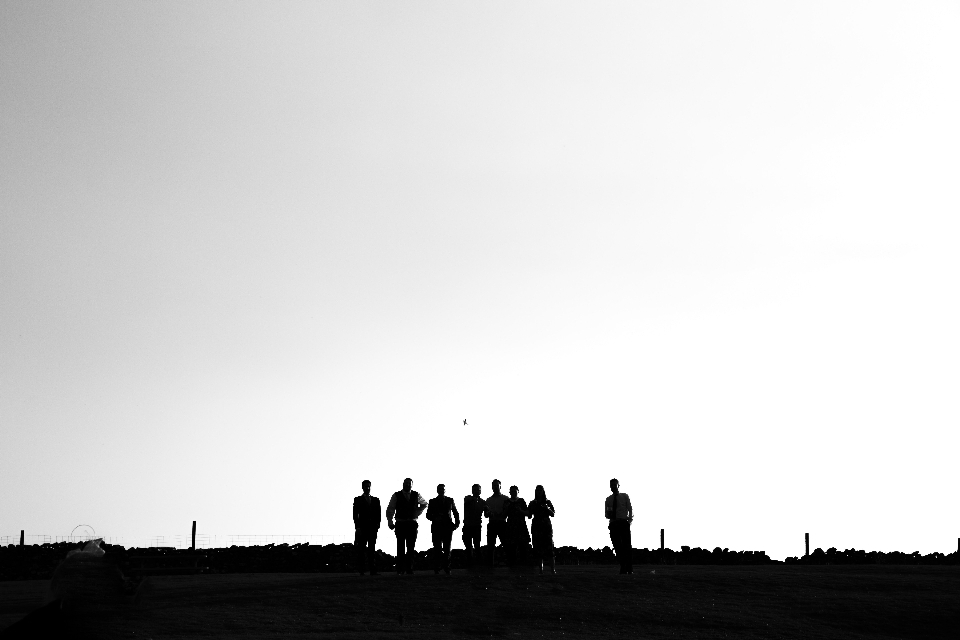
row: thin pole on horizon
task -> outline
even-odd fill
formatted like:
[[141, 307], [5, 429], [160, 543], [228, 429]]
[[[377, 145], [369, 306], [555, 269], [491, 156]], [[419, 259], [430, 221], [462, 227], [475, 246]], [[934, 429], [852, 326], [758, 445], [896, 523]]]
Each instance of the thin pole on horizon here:
[[196, 547], [196, 522], [195, 519], [192, 523], [191, 544], [191, 551], [195, 551]]
[[664, 542], [665, 535], [664, 534], [664, 528], [661, 528], [660, 535], [660, 550], [663, 551], [665, 547]]
[[809, 533], [805, 533], [805, 557], [810, 555], [809, 554]]
[[[20, 541], [19, 546], [22, 547], [24, 546], [24, 530], [21, 530], [20, 535]], [[960, 546], [960, 539], [958, 539], [958, 546]]]

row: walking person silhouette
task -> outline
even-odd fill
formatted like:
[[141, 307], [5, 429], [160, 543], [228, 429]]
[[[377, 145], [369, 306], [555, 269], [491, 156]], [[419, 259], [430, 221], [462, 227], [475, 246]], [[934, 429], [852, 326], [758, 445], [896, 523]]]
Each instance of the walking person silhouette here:
[[535, 499], [528, 504], [528, 510], [533, 516], [532, 527], [532, 544], [534, 551], [538, 558], [539, 568], [539, 574], [543, 573], [544, 559], [548, 560], [551, 573], [555, 574], [555, 555], [552, 523], [551, 518], [555, 516], [555, 510], [551, 501], [547, 499], [543, 485], [537, 485], [535, 489]]
[[[406, 478], [403, 483], [403, 489], [394, 493], [391, 497], [386, 514], [388, 527], [395, 530], [397, 541], [397, 574], [413, 574], [415, 554], [415, 546], [418, 529], [417, 519], [427, 507], [427, 503], [419, 493], [412, 490], [412, 479]], [[392, 522], [396, 514], [396, 525]]]
[[632, 574], [632, 544], [630, 528], [633, 518], [632, 506], [628, 494], [619, 492], [619, 481], [615, 478], [610, 480], [610, 487], [612, 494], [605, 499], [605, 516], [609, 521], [609, 530], [611, 539], [620, 567], [620, 574]]
[[486, 510], [486, 503], [481, 497], [481, 486], [475, 483], [472, 487], [472, 494], [464, 497], [463, 506], [463, 523], [462, 538], [466, 552], [467, 562], [470, 567], [480, 563], [482, 528], [482, 520]]
[[365, 568], [364, 557], [366, 554], [369, 565], [370, 575], [378, 575], [376, 564], [376, 542], [381, 522], [381, 506], [378, 498], [370, 495], [371, 487], [371, 480], [362, 480], [362, 495], [355, 497], [353, 503], [353, 519], [355, 527], [355, 541], [356, 567], [360, 574], [364, 576]]
[[429, 501], [426, 516], [431, 522], [431, 530], [433, 546], [434, 564], [434, 573], [438, 575], [441, 568], [448, 576], [450, 573], [450, 556], [452, 534], [454, 530], [460, 526], [460, 515], [452, 498], [445, 496], [445, 484], [437, 484], [437, 496]]

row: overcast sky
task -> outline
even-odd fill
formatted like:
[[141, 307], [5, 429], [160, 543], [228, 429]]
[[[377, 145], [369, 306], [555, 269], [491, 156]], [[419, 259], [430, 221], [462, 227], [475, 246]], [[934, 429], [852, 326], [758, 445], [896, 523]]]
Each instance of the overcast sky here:
[[[773, 557], [802, 554], [804, 531], [814, 547], [951, 552], [960, 533], [956, 496], [960, 370], [960, 190], [960, 7], [954, 2], [362, 3], [2, 2], [0, 28], [0, 535], [64, 535], [81, 522], [110, 537], [188, 534], [191, 520], [209, 534], [351, 534], [350, 503], [367, 477], [384, 504], [408, 475], [428, 498], [439, 481], [459, 500], [474, 482], [516, 484], [528, 500], [539, 483], [556, 505], [556, 542], [584, 547], [610, 544], [601, 505], [614, 475], [635, 504], [634, 547], [686, 545], [767, 551]], [[378, 546], [395, 554], [395, 541], [384, 527]]]

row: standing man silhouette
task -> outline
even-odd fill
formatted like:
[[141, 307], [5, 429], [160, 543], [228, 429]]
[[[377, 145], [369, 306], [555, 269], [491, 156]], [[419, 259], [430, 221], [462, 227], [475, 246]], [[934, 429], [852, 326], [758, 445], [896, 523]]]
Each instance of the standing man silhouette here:
[[[438, 575], [441, 567], [448, 576], [450, 572], [450, 553], [452, 533], [460, 524], [460, 515], [452, 498], [445, 496], [445, 485], [440, 483], [437, 487], [437, 496], [429, 501], [426, 517], [431, 521], [431, 528], [434, 556], [434, 572]], [[450, 521], [452, 515], [455, 521]]]
[[355, 528], [355, 540], [356, 566], [361, 576], [365, 573], [364, 556], [366, 555], [369, 563], [370, 575], [378, 575], [376, 564], [376, 542], [381, 522], [381, 507], [379, 499], [370, 495], [371, 485], [371, 480], [362, 480], [362, 495], [355, 497], [353, 503], [353, 517]]
[[468, 564], [472, 566], [480, 563], [482, 528], [482, 522], [483, 516], [486, 512], [486, 503], [481, 497], [481, 486], [475, 483], [472, 487], [472, 495], [464, 496], [463, 507], [464, 515], [462, 536]]
[[619, 491], [619, 482], [615, 478], [610, 480], [610, 487], [612, 494], [605, 499], [605, 516], [609, 521], [609, 530], [612, 543], [618, 560], [620, 564], [620, 574], [632, 574], [632, 545], [630, 528], [633, 518], [632, 506], [628, 495]]
[[500, 493], [501, 484], [498, 479], [494, 479], [492, 483], [493, 494], [486, 499], [486, 513], [488, 517], [487, 534], [487, 542], [491, 566], [496, 566], [495, 550], [498, 537], [505, 550], [509, 548], [510, 541], [508, 535], [506, 506], [509, 500], [507, 496]]
[[[413, 574], [413, 570], [415, 555], [415, 546], [418, 529], [417, 519], [428, 505], [419, 493], [412, 490], [412, 479], [406, 478], [403, 483], [403, 489], [394, 493], [391, 497], [386, 514], [388, 527], [395, 530], [397, 541], [397, 574]], [[396, 514], [396, 525], [392, 522]]]

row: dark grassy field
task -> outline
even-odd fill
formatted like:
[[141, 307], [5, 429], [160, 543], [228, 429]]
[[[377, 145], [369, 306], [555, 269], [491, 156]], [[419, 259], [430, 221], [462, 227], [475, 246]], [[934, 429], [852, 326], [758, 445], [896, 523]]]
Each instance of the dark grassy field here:
[[[888, 566], [638, 566], [633, 576], [621, 576], [613, 566], [563, 567], [557, 576], [535, 576], [502, 569], [478, 576], [462, 571], [446, 576], [425, 572], [410, 576], [385, 575], [376, 577], [338, 574], [242, 574], [151, 577], [138, 605], [116, 613], [65, 619], [70, 638], [391, 638], [472, 637], [807, 638], [960, 638], [960, 567]], [[0, 582], [0, 630], [40, 605], [46, 585], [43, 581]]]

